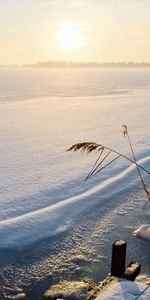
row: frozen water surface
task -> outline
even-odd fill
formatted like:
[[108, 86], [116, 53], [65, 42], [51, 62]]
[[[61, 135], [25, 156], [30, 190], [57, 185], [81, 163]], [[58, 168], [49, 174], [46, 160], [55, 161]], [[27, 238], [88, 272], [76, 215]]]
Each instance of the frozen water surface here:
[[[116, 239], [123, 238], [128, 242], [128, 261], [137, 260], [142, 263], [142, 273], [150, 273], [149, 243], [133, 237], [131, 232], [142, 224], [150, 223], [150, 204], [143, 208], [147, 200], [140, 183], [135, 167], [123, 159], [110, 166], [101, 173], [85, 182], [84, 179], [96, 158], [96, 154], [82, 156], [78, 153], [66, 153], [65, 151], [70, 145], [82, 141], [94, 141], [114, 148], [126, 155], [131, 155], [127, 140], [122, 137], [120, 128], [125, 122], [128, 126], [138, 162], [150, 171], [150, 135], [149, 130], [150, 102], [150, 70], [64, 70], [1, 70], [0, 127], [0, 238], [0, 273], [2, 286], [10, 284], [22, 284], [27, 291], [39, 290], [43, 287], [62, 278], [73, 278], [88, 277], [98, 280], [102, 279], [110, 270], [111, 243]], [[150, 178], [144, 174], [145, 181], [149, 185]]]

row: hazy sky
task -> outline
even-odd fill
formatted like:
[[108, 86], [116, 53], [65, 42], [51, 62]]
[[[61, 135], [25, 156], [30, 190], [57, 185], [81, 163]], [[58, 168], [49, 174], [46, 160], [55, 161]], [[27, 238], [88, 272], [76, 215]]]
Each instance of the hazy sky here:
[[[59, 60], [94, 61], [104, 62], [105, 61], [150, 61], [150, 0], [0, 0], [0, 64], [27, 63], [35, 63], [36, 61]], [[58, 39], [58, 33], [62, 27], [64, 22], [71, 22], [72, 26], [78, 30], [76, 43], [73, 48], [66, 49], [63, 44], [65, 41], [60, 42]]]

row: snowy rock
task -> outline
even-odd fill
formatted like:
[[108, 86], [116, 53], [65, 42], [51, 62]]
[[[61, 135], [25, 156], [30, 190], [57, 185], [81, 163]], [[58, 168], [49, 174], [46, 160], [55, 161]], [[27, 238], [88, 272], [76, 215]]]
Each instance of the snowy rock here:
[[15, 300], [22, 300], [26, 298], [26, 295], [23, 293], [19, 293], [19, 294], [15, 296]]
[[141, 225], [137, 230], [133, 231], [133, 235], [137, 236], [138, 237], [143, 239], [148, 240], [150, 241], [150, 225], [148, 224], [144, 225]]
[[15, 288], [7, 287], [8, 286], [4, 287], [4, 290], [7, 292], [15, 294], [22, 293], [23, 293], [23, 290], [22, 289], [18, 287], [13, 287]]
[[93, 288], [92, 284], [90, 282], [82, 281], [68, 281], [64, 280], [57, 284], [52, 286], [51, 288], [44, 293], [44, 297], [48, 299], [62, 299], [67, 300], [65, 299], [72, 300], [86, 300], [88, 292]]
[[11, 300], [22, 300], [26, 299], [26, 294], [22, 293], [19, 293], [19, 294], [12, 296], [7, 296], [5, 295], [4, 299]]
[[144, 283], [148, 285], [150, 285], [150, 275], [144, 274], [140, 275], [136, 278], [137, 283], [138, 282], [140, 282]]

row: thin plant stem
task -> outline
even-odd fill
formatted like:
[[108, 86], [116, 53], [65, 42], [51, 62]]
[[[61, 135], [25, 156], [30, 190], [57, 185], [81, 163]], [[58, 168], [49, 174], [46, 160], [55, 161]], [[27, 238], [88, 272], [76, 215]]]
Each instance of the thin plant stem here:
[[109, 155], [111, 152], [110, 150], [105, 156], [95, 168], [96, 169], [92, 169], [94, 170], [88, 175], [86, 179], [87, 179], [93, 175], [98, 168]]
[[136, 162], [123, 154], [113, 149], [106, 146], [104, 146], [104, 148], [113, 152], [128, 160], [131, 164], [132, 163], [137, 166], [148, 174], [150, 175], [150, 172]]
[[147, 196], [149, 201], [150, 201], [150, 192], [148, 191], [142, 176], [141, 172], [139, 168], [139, 165], [137, 163], [136, 157], [134, 152], [130, 137], [128, 131], [128, 130], [126, 125], [121, 126], [124, 128], [124, 133], [123, 131], [124, 137], [127, 136], [130, 147], [134, 161], [136, 164], [137, 171], [139, 175], [141, 182], [143, 186], [143, 188]]
[[93, 172], [93, 171], [97, 164], [100, 159], [101, 156], [104, 150], [104, 148], [103, 148], [99, 151], [101, 151], [98, 157], [93, 166], [91, 170], [87, 176], [85, 180], [86, 180], [90, 177]]
[[[127, 136], [129, 143], [132, 153], [133, 157], [135, 162], [137, 162], [134, 152], [131, 142], [131, 140], [129, 134], [127, 134]], [[143, 185], [144, 190], [147, 190], [146, 186], [143, 179], [142, 175], [138, 166], [137, 164], [136, 167], [140, 178]]]
[[137, 296], [136, 296], [135, 300], [139, 299], [140, 296], [145, 293], [145, 292], [149, 287], [150, 289], [150, 285], [149, 285]]
[[112, 163], [119, 159], [120, 157], [120, 155], [117, 156], [117, 157], [112, 160], [104, 166], [98, 170], [97, 171], [95, 174], [99, 173], [101, 171]]

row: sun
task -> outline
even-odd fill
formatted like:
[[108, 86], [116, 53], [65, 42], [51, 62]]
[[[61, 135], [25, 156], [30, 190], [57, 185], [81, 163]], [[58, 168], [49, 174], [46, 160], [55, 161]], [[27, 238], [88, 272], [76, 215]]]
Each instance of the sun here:
[[63, 22], [59, 27], [57, 34], [57, 38], [60, 46], [65, 49], [71, 49], [76, 48], [80, 46], [81, 38], [80, 34], [80, 30], [79, 26], [74, 23], [68, 22]]

